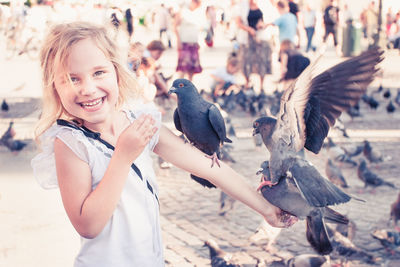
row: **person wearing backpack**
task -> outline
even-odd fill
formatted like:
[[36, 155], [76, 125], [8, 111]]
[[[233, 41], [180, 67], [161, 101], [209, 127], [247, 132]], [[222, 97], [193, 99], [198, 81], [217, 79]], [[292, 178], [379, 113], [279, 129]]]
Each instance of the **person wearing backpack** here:
[[337, 6], [337, 1], [335, 0], [331, 0], [329, 5], [328, 5], [324, 11], [323, 19], [325, 28], [325, 34], [323, 38], [324, 45], [326, 42], [326, 40], [330, 34], [332, 34], [334, 43], [336, 50], [337, 55], [341, 54], [339, 46], [338, 47], [337, 33], [339, 22], [339, 9]]

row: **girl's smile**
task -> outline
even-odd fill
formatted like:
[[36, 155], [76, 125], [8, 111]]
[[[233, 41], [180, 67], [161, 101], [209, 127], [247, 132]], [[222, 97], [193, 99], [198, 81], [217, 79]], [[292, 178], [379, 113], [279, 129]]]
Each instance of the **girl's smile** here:
[[106, 96], [105, 96], [103, 97], [102, 97], [95, 99], [79, 103], [82, 107], [83, 108], [88, 111], [95, 111], [99, 110], [102, 106], [103, 103], [106, 98]]

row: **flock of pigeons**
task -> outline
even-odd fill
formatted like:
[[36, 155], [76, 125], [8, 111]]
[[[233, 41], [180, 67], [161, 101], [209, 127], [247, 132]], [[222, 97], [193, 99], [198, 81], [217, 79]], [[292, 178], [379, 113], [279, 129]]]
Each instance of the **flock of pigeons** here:
[[[321, 266], [326, 260], [327, 255], [338, 257], [343, 261], [355, 260], [373, 264], [379, 262], [380, 259], [358, 247], [352, 242], [355, 232], [355, 223], [330, 207], [334, 205], [346, 203], [352, 199], [356, 201], [364, 201], [346, 193], [343, 189], [349, 186], [337, 163], [345, 163], [353, 167], [358, 166], [357, 174], [366, 187], [376, 187], [384, 185], [394, 188], [398, 187], [381, 178], [369, 168], [366, 161], [373, 163], [383, 162], [385, 158], [366, 140], [359, 146], [343, 148], [334, 143], [332, 139], [328, 138], [327, 149], [333, 157], [327, 160], [325, 171], [327, 179], [304, 156], [305, 149], [318, 155], [330, 130], [339, 122], [339, 116], [344, 112], [355, 110], [360, 100], [369, 103], [375, 102], [374, 93], [368, 96], [366, 92], [368, 86], [373, 80], [379, 70], [378, 64], [383, 60], [383, 52], [377, 48], [372, 48], [358, 56], [349, 59], [315, 76], [318, 60], [305, 70], [294, 83], [282, 93], [275, 92], [272, 96], [261, 94], [257, 96], [245, 93], [228, 95], [218, 103], [221, 108], [229, 113], [239, 105], [253, 115], [261, 115], [253, 124], [253, 135], [260, 136], [260, 143], [264, 144], [270, 155], [261, 165], [261, 183], [259, 189], [264, 198], [287, 214], [306, 221], [306, 238], [311, 246], [319, 255], [303, 255], [284, 262], [279, 266]], [[169, 93], [177, 94], [178, 104], [174, 114], [174, 126], [196, 147], [209, 156], [212, 161], [210, 166], [219, 165], [219, 160], [234, 161], [229, 155], [226, 143], [230, 143], [227, 132], [233, 131], [230, 127], [227, 129], [220, 111], [215, 104], [206, 101], [190, 81], [183, 79], [176, 79]], [[211, 266], [239, 266], [211, 239], [204, 244], [210, 248]], [[387, 250], [393, 253], [400, 244], [400, 236], [396, 230], [376, 230], [371, 237], [378, 239]], [[395, 223], [400, 219], [400, 194], [398, 199], [392, 206], [392, 217]], [[227, 195], [221, 194], [221, 216], [227, 212]], [[206, 187], [215, 187], [204, 179], [190, 175], [194, 180]], [[385, 92], [384, 96], [393, 105], [390, 94]], [[396, 97], [395, 102], [400, 106], [400, 93]], [[325, 223], [334, 223], [338, 227], [333, 227]], [[388, 108], [387, 112], [393, 112], [394, 108]], [[260, 114], [267, 107], [269, 111]], [[354, 158], [359, 157], [358, 163]]]

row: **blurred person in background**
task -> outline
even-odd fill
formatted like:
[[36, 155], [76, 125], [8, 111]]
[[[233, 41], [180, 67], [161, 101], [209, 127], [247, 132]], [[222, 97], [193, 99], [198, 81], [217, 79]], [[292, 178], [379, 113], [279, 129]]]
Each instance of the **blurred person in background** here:
[[335, 0], [331, 0], [329, 5], [325, 8], [323, 16], [323, 20], [325, 29], [325, 33], [323, 39], [324, 44], [326, 45], [326, 41], [329, 36], [332, 35], [334, 44], [336, 50], [336, 54], [340, 56], [341, 54], [340, 48], [338, 42], [338, 38], [339, 16], [339, 9], [337, 5], [337, 1]]
[[213, 101], [216, 102], [217, 97], [222, 96], [228, 95], [232, 92], [237, 93], [240, 89], [237, 83], [235, 75], [239, 72], [240, 68], [240, 63], [237, 55], [234, 53], [229, 55], [225, 66], [217, 68], [211, 72], [212, 83], [211, 88]]
[[265, 34], [264, 30], [267, 24], [264, 23], [263, 14], [258, 4], [258, 0], [248, 0], [250, 1], [242, 0], [236, 7], [235, 16], [239, 31], [237, 35], [237, 40], [240, 45], [238, 53], [243, 75], [245, 79], [245, 89], [253, 88], [250, 84], [250, 74], [255, 73], [260, 77], [260, 90], [263, 90], [264, 79], [266, 75], [272, 73], [272, 48], [270, 42], [266, 40], [263, 35]]
[[316, 18], [316, 14], [315, 10], [311, 8], [310, 4], [306, 4], [305, 9], [302, 13], [304, 27], [306, 32], [307, 40], [306, 52], [309, 52], [309, 50], [315, 51], [316, 47], [312, 45], [312, 40], [315, 32]]
[[267, 24], [270, 25], [274, 25], [278, 27], [279, 29], [279, 39], [280, 43], [285, 40], [289, 40], [293, 43], [296, 43], [296, 39], [297, 29], [298, 24], [296, 16], [290, 12], [289, 11], [289, 6], [287, 2], [285, 1], [277, 1], [276, 6], [280, 15], [273, 23]]
[[159, 34], [159, 40], [163, 42], [163, 37], [164, 35], [167, 40], [167, 44], [170, 49], [172, 47], [170, 35], [169, 30], [171, 15], [169, 11], [165, 6], [163, 3], [156, 9], [156, 23], [158, 24]]
[[281, 42], [279, 55], [279, 59], [281, 63], [281, 81], [284, 82], [284, 88], [301, 74], [306, 67], [310, 64], [309, 58], [303, 55], [295, 46], [290, 40], [285, 40]]
[[372, 44], [374, 41], [374, 36], [377, 32], [378, 18], [378, 11], [375, 4], [375, 1], [371, 1], [368, 6], [368, 7], [365, 12], [366, 32], [366, 37], [368, 41], [368, 44]]
[[193, 78], [194, 74], [201, 73], [202, 69], [200, 62], [199, 49], [200, 48], [198, 41], [201, 30], [205, 28], [205, 10], [202, 8], [200, 0], [191, 0], [188, 6], [184, 6], [176, 13], [174, 23], [174, 29], [177, 41], [178, 57], [178, 62], [176, 70], [179, 78], [186, 78], [191, 81]]

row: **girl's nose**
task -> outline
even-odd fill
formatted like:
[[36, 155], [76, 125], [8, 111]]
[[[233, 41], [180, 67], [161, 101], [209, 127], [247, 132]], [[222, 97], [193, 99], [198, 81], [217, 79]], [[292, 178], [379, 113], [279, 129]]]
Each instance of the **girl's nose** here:
[[92, 95], [96, 90], [96, 86], [95, 82], [91, 79], [85, 79], [83, 83], [81, 85], [79, 89], [79, 93], [82, 95]]

